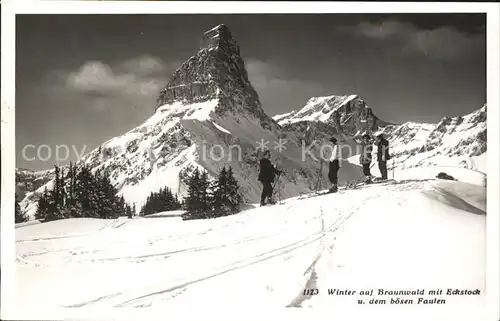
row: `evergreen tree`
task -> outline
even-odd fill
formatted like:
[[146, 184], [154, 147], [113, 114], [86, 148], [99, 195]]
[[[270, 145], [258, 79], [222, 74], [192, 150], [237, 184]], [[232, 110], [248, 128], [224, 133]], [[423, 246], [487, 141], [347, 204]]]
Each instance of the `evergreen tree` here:
[[125, 214], [125, 200], [123, 196], [123, 195], [119, 197], [118, 201], [117, 208], [116, 212], [120, 214], [119, 216]]
[[111, 218], [117, 218], [117, 203], [119, 203], [119, 199], [116, 195], [117, 191], [111, 183], [109, 176], [107, 172], [100, 170], [102, 171], [97, 171], [94, 177], [95, 181], [95, 185], [97, 186], [96, 192], [97, 202], [96, 204], [99, 217], [106, 219]]
[[58, 166], [56, 164], [54, 167], [55, 178], [54, 179], [53, 200], [56, 207], [57, 208], [61, 208], [59, 207], [60, 203], [60, 183], [61, 185], [60, 178], [60, 170]]
[[185, 205], [186, 214], [186, 218], [195, 219], [202, 218], [201, 214], [200, 185], [200, 173], [197, 167], [189, 179], [188, 184], [188, 194], [184, 201]]
[[27, 221], [27, 218], [23, 213], [20, 206], [17, 193], [16, 195], [15, 193], [15, 223], [21, 223]]
[[174, 210], [178, 209], [179, 206], [178, 201], [171, 191], [168, 187], [166, 187], [164, 192], [163, 203], [163, 210], [167, 211]]
[[76, 204], [76, 193], [77, 175], [77, 167], [75, 164], [72, 169], [70, 186], [71, 192], [71, 206], [75, 206]]
[[67, 200], [66, 183], [66, 178], [64, 174], [64, 169], [61, 169], [59, 183], [59, 199], [58, 208], [60, 211], [65, 210], [68, 208], [66, 200]]
[[69, 180], [68, 185], [69, 185], [67, 191], [66, 207], [69, 209], [74, 205], [73, 200], [73, 179], [74, 181], [73, 172], [73, 165], [71, 161], [69, 167], [69, 168], [67, 176]]
[[230, 211], [226, 203], [227, 197], [226, 199], [227, 191], [227, 173], [225, 165], [220, 171], [218, 176], [216, 180], [213, 185], [213, 200], [212, 207], [213, 205], [214, 216], [221, 216], [228, 215]]
[[239, 186], [235, 178], [231, 166], [227, 170], [224, 166], [219, 173], [216, 181], [213, 185], [213, 206], [214, 216], [222, 216], [234, 214], [240, 211], [240, 204], [242, 203], [243, 199], [242, 195], [241, 195]]
[[132, 209], [129, 203], [128, 205], [127, 203], [126, 207], [126, 211], [128, 218], [132, 218]]
[[240, 205], [242, 204], [243, 200], [242, 194], [241, 194], [239, 185], [237, 181], [234, 176], [233, 171], [230, 166], [227, 173], [227, 184], [226, 195], [230, 212], [230, 214], [234, 214], [240, 211]]
[[47, 191], [47, 196], [46, 200], [47, 202], [47, 206], [45, 220], [48, 221], [56, 220], [62, 218], [62, 217], [56, 202], [58, 200], [56, 192], [53, 190], [49, 191]]
[[76, 178], [75, 191], [75, 195], [76, 201], [81, 209], [82, 215], [84, 217], [97, 217], [95, 212], [96, 208], [95, 185], [95, 181], [93, 176], [90, 170], [87, 166], [82, 166], [77, 174]]
[[211, 182], [209, 179], [207, 171], [203, 171], [203, 172], [200, 177], [200, 209], [206, 218], [211, 217], [212, 217], [212, 206], [213, 192], [211, 188], [212, 186]]
[[112, 184], [107, 171], [97, 170], [94, 175], [87, 166], [83, 166], [79, 169], [70, 162], [69, 171], [65, 174], [63, 169], [55, 166], [55, 175], [53, 189], [48, 191], [46, 187], [38, 202], [38, 209], [35, 215], [36, 219], [43, 220], [52, 220], [71, 217], [115, 218], [124, 213], [128, 215], [132, 213], [132, 208], [127, 206], [123, 196], [117, 196], [118, 191]]
[[199, 219], [212, 217], [212, 202], [211, 183], [208, 177], [208, 173], [204, 170], [201, 174], [197, 168], [190, 178], [188, 184], [188, 195], [184, 201], [186, 213], [184, 218], [191, 219]]
[[44, 221], [46, 218], [49, 211], [49, 197], [47, 187], [45, 187], [43, 192], [40, 196], [38, 203], [37, 210], [35, 214], [35, 219], [42, 221]]
[[163, 187], [157, 192], [152, 192], [150, 193], [140, 211], [140, 215], [147, 215], [160, 212], [174, 210], [180, 208], [180, 204], [177, 197], [172, 194], [171, 190], [167, 187]]

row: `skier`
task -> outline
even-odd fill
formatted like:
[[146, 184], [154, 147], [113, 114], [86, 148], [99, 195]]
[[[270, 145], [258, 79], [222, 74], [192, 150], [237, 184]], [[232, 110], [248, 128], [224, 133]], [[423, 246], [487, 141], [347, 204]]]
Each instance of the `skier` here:
[[384, 138], [383, 134], [379, 134], [376, 138], [377, 152], [377, 157], [378, 165], [381, 175], [381, 179], [383, 180], [387, 180], [387, 162], [390, 158], [389, 151], [389, 142]]
[[329, 141], [332, 143], [332, 153], [329, 160], [329, 170], [328, 177], [332, 185], [332, 186], [329, 190], [330, 193], [336, 193], [338, 190], [338, 171], [340, 167], [339, 164], [339, 160], [341, 159], [338, 146], [337, 144], [337, 140], [335, 137], [331, 137]]
[[373, 148], [371, 138], [369, 134], [362, 135], [362, 139], [360, 143], [361, 144], [361, 148], [360, 163], [362, 165], [363, 169], [363, 174], [365, 177], [365, 182], [369, 184], [371, 181], [370, 165], [372, 161], [372, 152]]
[[261, 200], [260, 205], [263, 206], [266, 204], [266, 197], [270, 204], [275, 204], [275, 202], [272, 198], [273, 192], [273, 188], [272, 183], [274, 180], [276, 174], [280, 174], [282, 171], [277, 170], [270, 160], [271, 155], [269, 150], [265, 150], [263, 157], [260, 161], [260, 171], [258, 179], [263, 184], [263, 188], [261, 196]]

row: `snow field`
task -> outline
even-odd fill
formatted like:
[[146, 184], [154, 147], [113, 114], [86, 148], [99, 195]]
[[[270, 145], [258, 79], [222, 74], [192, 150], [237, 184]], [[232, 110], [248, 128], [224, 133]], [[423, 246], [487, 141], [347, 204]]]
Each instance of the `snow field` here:
[[[251, 209], [232, 216], [208, 220], [183, 221], [176, 217], [158, 217], [110, 220], [73, 219], [16, 228], [17, 280], [19, 310], [34, 313], [48, 309], [79, 308], [87, 312], [114, 307], [161, 310], [180, 309], [256, 308], [309, 307], [339, 310], [359, 307], [358, 296], [327, 296], [328, 289], [374, 290], [422, 289], [485, 289], [485, 215], [471, 212], [471, 199], [480, 205], [484, 189], [469, 190], [460, 182], [436, 182], [409, 182], [402, 184], [373, 186], [358, 190], [325, 195], [303, 200], [289, 199], [280, 205]], [[465, 305], [476, 308], [482, 308], [484, 296], [442, 296], [448, 304], [431, 307], [447, 314]], [[318, 288], [321, 295], [303, 296], [303, 290], [308, 287]], [[412, 304], [403, 307], [418, 310], [422, 305]], [[468, 196], [461, 202], [455, 202], [462, 194]]]

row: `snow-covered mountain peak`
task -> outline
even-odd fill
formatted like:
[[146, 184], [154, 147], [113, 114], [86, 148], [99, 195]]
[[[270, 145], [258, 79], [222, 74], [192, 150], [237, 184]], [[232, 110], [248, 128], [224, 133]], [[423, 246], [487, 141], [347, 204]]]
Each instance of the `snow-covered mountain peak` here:
[[240, 49], [226, 24], [218, 26], [204, 33], [202, 37], [201, 49], [181, 65], [172, 75], [169, 82], [161, 91], [157, 101], [157, 107], [174, 104], [178, 102], [189, 104], [204, 102], [210, 100], [218, 99], [219, 102], [214, 111], [218, 117], [238, 114], [247, 115], [252, 118], [257, 118], [263, 127], [276, 130], [278, 126], [263, 110], [257, 93], [250, 83], [243, 59], [240, 54]]
[[375, 116], [372, 110], [359, 95], [335, 95], [320, 97], [314, 97], [308, 100], [305, 106], [298, 111], [294, 111], [283, 115], [279, 115], [274, 118], [279, 124], [288, 130], [296, 130], [296, 127], [302, 122], [319, 122], [331, 125], [335, 130], [337, 135], [341, 133], [348, 136], [353, 136], [367, 130], [372, 131], [388, 124]]

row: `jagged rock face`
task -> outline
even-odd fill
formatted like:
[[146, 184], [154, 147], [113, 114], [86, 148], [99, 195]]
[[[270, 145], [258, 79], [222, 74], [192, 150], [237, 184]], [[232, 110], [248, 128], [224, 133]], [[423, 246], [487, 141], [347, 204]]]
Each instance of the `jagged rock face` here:
[[388, 125], [380, 131], [389, 141], [392, 147], [391, 152], [394, 158], [394, 162], [401, 168], [441, 165], [458, 166], [486, 172], [487, 134], [487, 105], [467, 115], [455, 117], [444, 117], [438, 124], [420, 124], [411, 122], [400, 125]]
[[301, 110], [282, 115], [275, 116], [274, 118], [282, 127], [285, 131], [298, 133], [307, 141], [312, 141], [316, 140], [321, 141], [333, 136], [343, 141], [347, 138], [357, 137], [366, 132], [372, 132], [377, 130], [381, 127], [390, 124], [379, 119], [367, 105], [358, 95], [340, 96], [333, 95], [324, 97], [312, 97]]
[[257, 117], [265, 128], [277, 128], [274, 122], [263, 110], [257, 93], [251, 85], [243, 60], [240, 55], [240, 49], [227, 26], [220, 25], [208, 31], [203, 36], [201, 49], [184, 63], [175, 71], [167, 85], [163, 88], [157, 101], [157, 108], [162, 105], [169, 104], [179, 101], [190, 103], [202, 102], [214, 99], [219, 99], [219, 104], [214, 112], [218, 115], [223, 116], [229, 113], [247, 113]]
[[[334, 96], [313, 98], [298, 112], [275, 116], [275, 120], [287, 131], [299, 133], [301, 137], [307, 141], [320, 140], [333, 136], [338, 138], [341, 143], [353, 147], [357, 144], [350, 139], [360, 135], [366, 131], [376, 135], [382, 132], [390, 142], [390, 151], [393, 156], [392, 162], [396, 168], [409, 168], [423, 166], [459, 166], [486, 172], [487, 128], [486, 123], [486, 105], [480, 109], [468, 115], [457, 117], [444, 117], [438, 124], [425, 124], [409, 122], [401, 125], [392, 124], [382, 121], [374, 115], [371, 109], [367, 107], [363, 100], [355, 95], [351, 96]], [[357, 158], [353, 156], [352, 161], [357, 164]]]
[[[306, 104], [306, 106], [299, 111], [290, 113], [283, 117], [276, 118], [279, 124], [287, 130], [300, 130], [301, 125], [297, 126], [297, 123], [304, 122], [319, 122], [330, 125], [335, 131], [334, 134], [337, 135], [341, 133], [347, 136], [354, 136], [366, 131], [373, 131], [388, 124], [375, 116], [373, 112], [360, 97], [356, 95], [344, 96], [336, 96], [332, 96], [311, 98]], [[332, 134], [330, 129], [325, 134]]]

